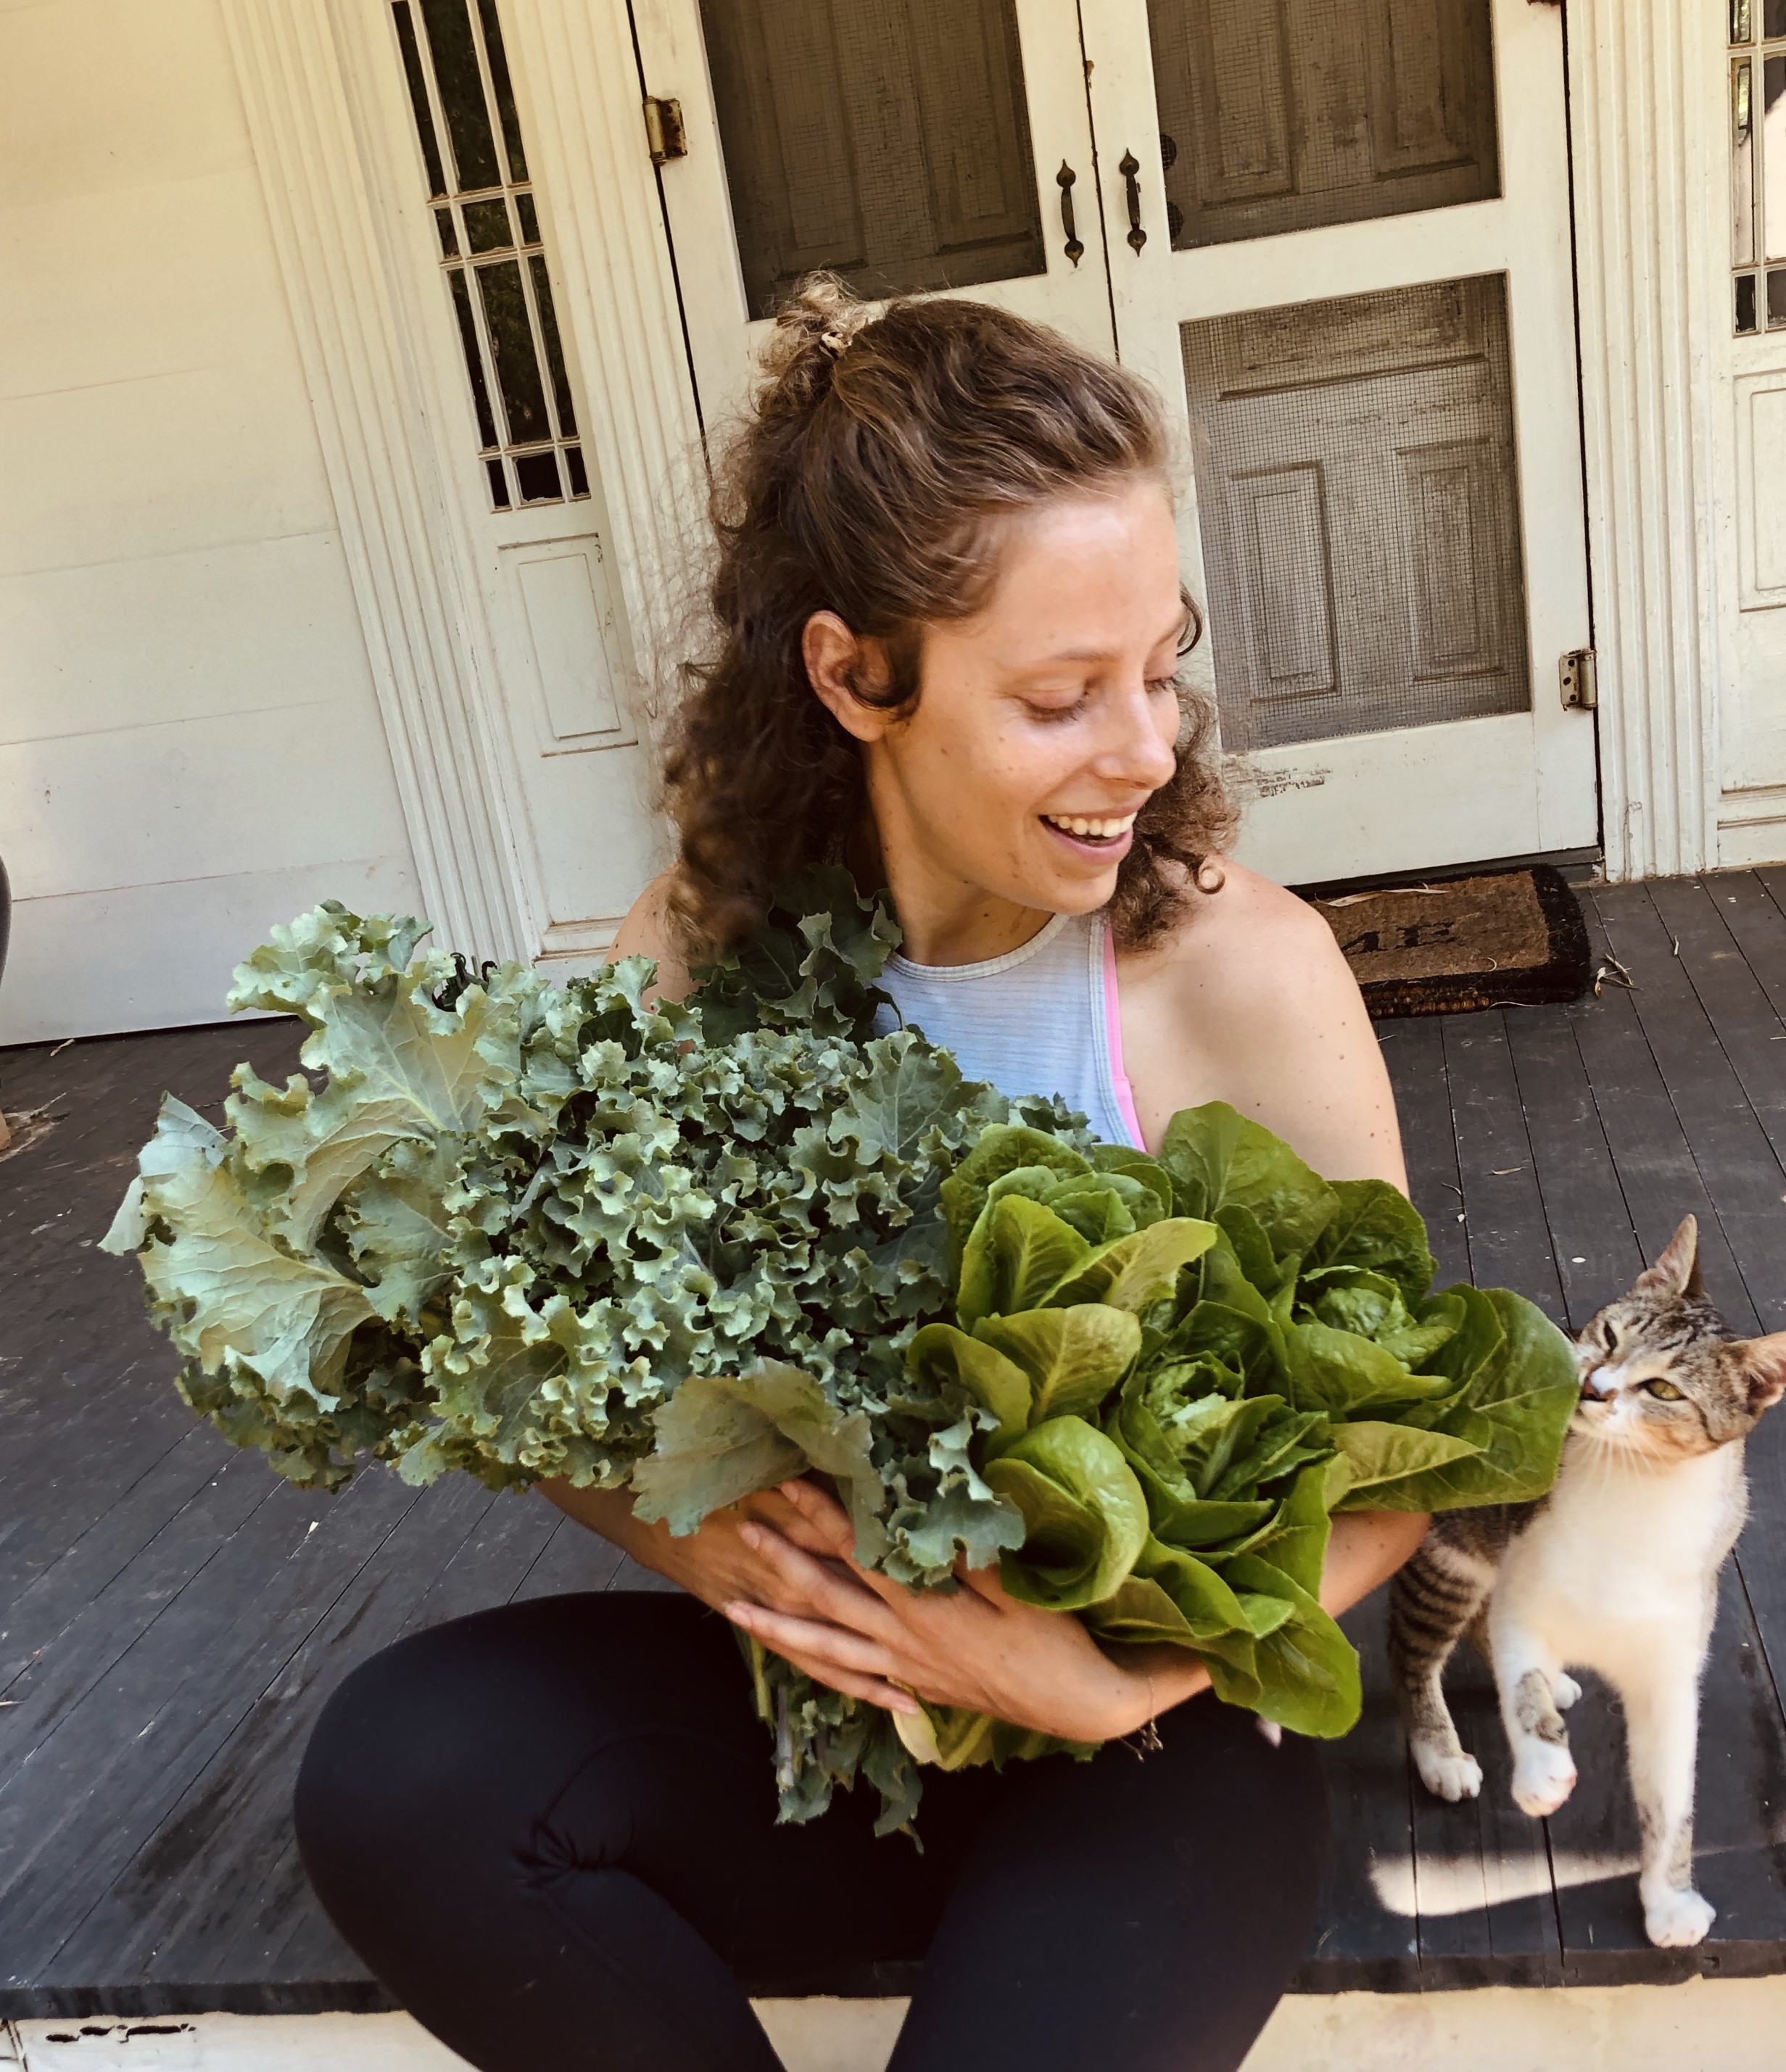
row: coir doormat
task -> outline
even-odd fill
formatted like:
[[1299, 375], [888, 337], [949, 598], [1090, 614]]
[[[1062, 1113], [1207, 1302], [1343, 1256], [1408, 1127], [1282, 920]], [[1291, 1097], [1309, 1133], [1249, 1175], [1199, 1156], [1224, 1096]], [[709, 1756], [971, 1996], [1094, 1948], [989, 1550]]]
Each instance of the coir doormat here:
[[1582, 997], [1591, 982], [1590, 948], [1577, 897], [1554, 868], [1541, 866], [1339, 895], [1311, 902], [1327, 920], [1358, 980], [1373, 1019], [1469, 1011], [1497, 1005], [1567, 1002]]

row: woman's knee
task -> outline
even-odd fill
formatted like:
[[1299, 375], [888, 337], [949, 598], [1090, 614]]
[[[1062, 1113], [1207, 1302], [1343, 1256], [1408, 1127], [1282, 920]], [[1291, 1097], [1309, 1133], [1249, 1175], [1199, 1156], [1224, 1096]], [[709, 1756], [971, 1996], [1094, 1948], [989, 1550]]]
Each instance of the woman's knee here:
[[[312, 1881], [327, 1901], [335, 1892], [360, 1883], [381, 1864], [389, 1867], [406, 1853], [406, 1838], [426, 1830], [426, 1805], [431, 1799], [440, 1818], [439, 1770], [442, 1735], [430, 1722], [425, 1643], [429, 1635], [401, 1642], [358, 1665], [327, 1700], [300, 1763], [294, 1796], [294, 1818], [299, 1851]], [[426, 1778], [414, 1755], [432, 1744], [434, 1756]], [[451, 1712], [440, 1722], [450, 1733]]]
[[500, 1626], [484, 1614], [433, 1628], [402, 1639], [355, 1667], [323, 1705], [301, 1763], [294, 1793], [294, 1815], [300, 1853], [314, 1883], [332, 1913], [344, 1897], [443, 1872], [449, 1858], [443, 1838], [452, 1836], [451, 1861], [481, 1857], [480, 1840], [499, 1843], [516, 1815], [508, 1802], [525, 1782], [537, 1782], [538, 1766], [516, 1743], [542, 1709], [523, 1700], [503, 1669]]
[[333, 1884], [380, 1885], [451, 1854], [452, 1872], [488, 1873], [494, 1855], [523, 1847], [541, 1813], [602, 1740], [652, 1726], [667, 1709], [679, 1720], [714, 1716], [729, 1696], [757, 1746], [735, 1648], [695, 1629], [702, 1608], [693, 1602], [655, 1597], [644, 1604], [596, 1595], [538, 1600], [476, 1614], [408, 1637], [355, 1668], [324, 1705], [299, 1770], [294, 1807], [301, 1855], [327, 1902]]

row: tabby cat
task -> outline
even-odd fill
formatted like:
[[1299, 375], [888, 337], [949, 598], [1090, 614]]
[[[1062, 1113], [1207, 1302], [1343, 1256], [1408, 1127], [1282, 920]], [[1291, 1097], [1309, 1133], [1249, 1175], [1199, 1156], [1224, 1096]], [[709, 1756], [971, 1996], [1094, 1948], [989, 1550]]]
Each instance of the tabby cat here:
[[1479, 1792], [1482, 1771], [1462, 1746], [1440, 1686], [1442, 1669], [1466, 1634], [1493, 1668], [1514, 1762], [1512, 1797], [1528, 1815], [1547, 1816], [1564, 1803], [1577, 1779], [1562, 1712], [1581, 1695], [1565, 1664], [1592, 1667], [1619, 1692], [1626, 1715], [1630, 1777], [1643, 1834], [1639, 1886], [1649, 1940], [1660, 1946], [1693, 1945], [1706, 1935], [1715, 1912], [1690, 1882], [1699, 1685], [1715, 1614], [1717, 1577], [1747, 1514], [1743, 1442], [1759, 1417], [1786, 1390], [1786, 1332], [1745, 1342], [1731, 1331], [1702, 1292], [1695, 1219], [1689, 1215], [1655, 1264], [1591, 1320], [1576, 1340], [1582, 1389], [1553, 1490], [1537, 1503], [1441, 1513], [1392, 1588], [1390, 1667], [1416, 1765], [1428, 1790], [1451, 1802]]

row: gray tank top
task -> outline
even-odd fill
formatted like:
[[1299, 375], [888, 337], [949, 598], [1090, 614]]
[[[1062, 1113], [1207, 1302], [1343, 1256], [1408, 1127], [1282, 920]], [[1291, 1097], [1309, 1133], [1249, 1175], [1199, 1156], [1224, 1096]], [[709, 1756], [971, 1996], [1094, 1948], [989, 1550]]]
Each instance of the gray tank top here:
[[[1104, 915], [1055, 916], [1023, 948], [996, 959], [959, 966], [924, 966], [894, 954], [878, 982], [896, 1003], [904, 1022], [952, 1051], [967, 1078], [990, 1082], [1007, 1096], [1057, 1095], [1087, 1116], [1093, 1133], [1103, 1141], [1142, 1147], [1142, 1139], [1123, 1063], [1113, 943]], [[876, 1026], [882, 1034], [898, 1026], [898, 1018], [883, 1007]]]

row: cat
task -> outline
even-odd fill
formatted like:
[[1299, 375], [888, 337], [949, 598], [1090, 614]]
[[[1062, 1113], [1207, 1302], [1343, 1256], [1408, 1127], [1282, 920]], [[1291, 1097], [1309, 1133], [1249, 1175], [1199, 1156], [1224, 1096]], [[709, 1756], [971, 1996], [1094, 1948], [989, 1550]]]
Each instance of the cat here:
[[1390, 1671], [1416, 1765], [1427, 1790], [1451, 1802], [1479, 1794], [1482, 1771], [1462, 1746], [1440, 1686], [1443, 1666], [1466, 1634], [1492, 1667], [1514, 1763], [1512, 1797], [1535, 1818], [1553, 1814], [1569, 1796], [1577, 1776], [1562, 1714], [1581, 1694], [1566, 1664], [1595, 1669], [1619, 1693], [1626, 1715], [1629, 1774], [1642, 1827], [1639, 1889], [1648, 1939], [1660, 1947], [1695, 1945], [1707, 1934], [1716, 1911], [1692, 1885], [1692, 1832], [1701, 1679], [1715, 1614], [1718, 1577], [1747, 1515], [1743, 1443], [1760, 1416], [1786, 1391], [1786, 1331], [1745, 1342], [1731, 1331], [1702, 1291], [1696, 1219], [1689, 1215], [1629, 1292], [1599, 1310], [1575, 1340], [1582, 1389], [1552, 1490], [1533, 1503], [1442, 1512], [1391, 1588]]

